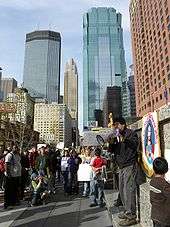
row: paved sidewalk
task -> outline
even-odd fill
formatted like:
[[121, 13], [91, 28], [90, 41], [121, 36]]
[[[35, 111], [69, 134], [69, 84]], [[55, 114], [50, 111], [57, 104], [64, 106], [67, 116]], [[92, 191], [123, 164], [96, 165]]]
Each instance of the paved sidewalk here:
[[[67, 197], [63, 195], [62, 188], [57, 191], [56, 195], [52, 196], [51, 201], [47, 205], [34, 207], [18, 207], [19, 208], [11, 211], [0, 212], [0, 227], [9, 227], [7, 226], [14, 227], [57, 227], [55, 226], [62, 227], [112, 227], [112, 225], [106, 208], [102, 208], [96, 207], [90, 209], [89, 204], [90, 203], [88, 198], [83, 198], [79, 196], [67, 196]], [[22, 205], [26, 206], [26, 204]]]
[[3, 208], [3, 204], [0, 204], [0, 227], [6, 227], [11, 226], [11, 225], [15, 219], [17, 219], [27, 208], [27, 202], [23, 202], [25, 203], [22, 203], [22, 205], [18, 206], [11, 210], [4, 210]]
[[[107, 207], [110, 217], [112, 221], [113, 227], [120, 227], [118, 223], [121, 220], [118, 218], [118, 214], [122, 211], [123, 211], [122, 207], [114, 207], [113, 204], [115, 199], [116, 201], [118, 194], [118, 192], [117, 191], [109, 190], [105, 190], [105, 198]], [[135, 225], [131, 226], [133, 227], [141, 227], [141, 225], [139, 224]]]

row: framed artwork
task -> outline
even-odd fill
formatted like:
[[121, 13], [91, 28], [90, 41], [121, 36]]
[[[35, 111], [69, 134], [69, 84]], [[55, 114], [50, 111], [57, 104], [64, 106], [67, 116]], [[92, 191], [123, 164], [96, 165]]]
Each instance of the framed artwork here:
[[156, 111], [154, 112], [149, 113], [143, 117], [142, 122], [142, 155], [143, 165], [145, 172], [148, 177], [151, 177], [153, 174], [153, 163], [154, 159], [160, 156], [161, 156], [160, 145], [159, 133], [158, 120], [158, 114]]

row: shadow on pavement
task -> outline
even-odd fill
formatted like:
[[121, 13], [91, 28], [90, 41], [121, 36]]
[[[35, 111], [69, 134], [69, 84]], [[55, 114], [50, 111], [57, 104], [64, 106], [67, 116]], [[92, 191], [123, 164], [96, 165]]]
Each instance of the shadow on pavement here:
[[30, 207], [21, 214], [16, 220], [16, 221], [20, 219], [24, 219], [36, 214], [37, 213], [42, 213], [44, 212], [53, 210], [55, 207], [55, 209], [67, 207], [72, 205], [74, 203], [67, 203], [58, 205], [53, 204], [55, 205], [51, 205], [49, 206], [48, 204], [45, 206]]
[[[35, 227], [33, 226], [40, 227], [57, 227], [55, 226], [62, 227], [79, 227], [81, 223], [88, 222], [94, 220], [98, 221], [96, 220], [101, 216], [96, 214], [98, 213], [106, 210], [106, 208], [92, 208], [94, 209], [89, 209], [81, 211], [72, 212], [60, 214], [58, 216], [57, 212], [56, 214], [57, 210], [53, 210], [50, 212], [48, 217], [43, 217], [39, 218], [36, 220], [28, 220], [30, 219], [26, 216], [22, 216], [23, 219], [21, 221], [21, 215], [15, 222], [10, 225], [12, 227]], [[95, 215], [91, 217], [86, 217], [86, 215], [90, 215]], [[19, 222], [19, 223], [16, 222], [20, 221]]]

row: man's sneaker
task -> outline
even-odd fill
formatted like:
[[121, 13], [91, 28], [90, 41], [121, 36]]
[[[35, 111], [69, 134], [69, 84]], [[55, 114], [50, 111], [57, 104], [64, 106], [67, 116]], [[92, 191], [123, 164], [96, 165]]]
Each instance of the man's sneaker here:
[[118, 223], [120, 226], [130, 226], [134, 225], [138, 223], [136, 219], [125, 219], [121, 221]]
[[96, 203], [92, 203], [88, 206], [92, 207], [96, 207], [98, 205]]
[[131, 214], [126, 212], [122, 212], [117, 216], [121, 219], [136, 219], [137, 216], [135, 214]]
[[125, 212], [122, 212], [118, 215], [119, 219], [127, 219], [127, 216]]

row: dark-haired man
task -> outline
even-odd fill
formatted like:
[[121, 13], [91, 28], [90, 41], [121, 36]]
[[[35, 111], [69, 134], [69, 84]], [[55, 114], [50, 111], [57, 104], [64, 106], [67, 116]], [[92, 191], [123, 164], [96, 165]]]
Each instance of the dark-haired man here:
[[136, 171], [135, 168], [137, 160], [137, 154], [138, 142], [139, 144], [137, 133], [132, 130], [127, 128], [125, 119], [121, 117], [116, 119], [117, 124], [116, 127], [116, 133], [112, 143], [112, 152], [114, 153], [116, 162], [119, 168], [119, 191], [120, 195], [123, 205], [124, 208], [124, 212], [119, 214], [119, 218], [123, 220], [119, 222], [120, 227], [121, 226], [128, 226], [133, 225], [137, 223], [136, 218], [136, 192], [135, 175]]

